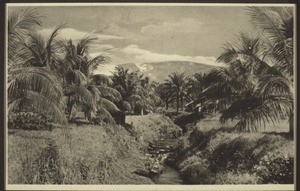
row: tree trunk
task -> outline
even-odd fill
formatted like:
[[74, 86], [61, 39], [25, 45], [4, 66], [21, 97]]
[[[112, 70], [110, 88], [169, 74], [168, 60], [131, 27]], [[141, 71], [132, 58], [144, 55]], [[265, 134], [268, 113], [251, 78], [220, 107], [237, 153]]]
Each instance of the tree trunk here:
[[142, 117], [144, 113], [144, 109], [142, 108], [141, 108], [141, 113]]
[[69, 120], [72, 120], [73, 116], [72, 117], [73, 104], [71, 104], [69, 110]]
[[181, 110], [183, 111], [184, 110], [184, 106], [183, 97], [181, 97]]
[[169, 107], [169, 103], [167, 99], [165, 101], [166, 105], [166, 109], [167, 111]]
[[290, 135], [293, 135], [294, 131], [294, 113], [292, 112], [289, 116], [289, 131]]
[[177, 93], [176, 98], [176, 103], [177, 115], [179, 112], [179, 97]]

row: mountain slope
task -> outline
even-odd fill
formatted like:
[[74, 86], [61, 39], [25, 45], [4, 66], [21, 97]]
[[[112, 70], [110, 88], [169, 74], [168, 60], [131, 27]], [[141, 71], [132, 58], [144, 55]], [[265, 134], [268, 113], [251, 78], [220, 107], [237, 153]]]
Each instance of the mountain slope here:
[[162, 82], [166, 79], [168, 75], [172, 74], [174, 72], [183, 72], [188, 76], [190, 76], [196, 73], [206, 73], [215, 68], [215, 66], [211, 66], [204, 64], [192, 62], [182, 61], [165, 61], [163, 62], [157, 62], [138, 64], [132, 63], [128, 63], [119, 65], [119, 66], [129, 70], [132, 71], [138, 71], [148, 76], [153, 80], [158, 82]]

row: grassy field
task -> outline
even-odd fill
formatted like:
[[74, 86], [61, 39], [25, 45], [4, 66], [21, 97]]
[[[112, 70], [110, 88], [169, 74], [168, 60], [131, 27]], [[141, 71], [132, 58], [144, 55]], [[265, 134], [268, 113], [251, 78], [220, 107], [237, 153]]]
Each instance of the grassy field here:
[[[219, 120], [220, 116], [220, 114], [216, 114], [218, 115], [209, 116], [203, 119], [196, 124], [196, 126], [199, 130], [203, 131], [207, 131], [213, 129], [217, 129], [221, 127], [226, 127], [231, 128], [239, 121], [230, 121], [224, 124], [220, 124]], [[265, 125], [260, 128], [258, 128], [258, 132], [268, 132], [287, 133], [289, 130], [289, 126], [287, 118], [286, 120], [282, 120], [278, 122], [273, 123], [271, 122], [267, 123], [266, 121]]]

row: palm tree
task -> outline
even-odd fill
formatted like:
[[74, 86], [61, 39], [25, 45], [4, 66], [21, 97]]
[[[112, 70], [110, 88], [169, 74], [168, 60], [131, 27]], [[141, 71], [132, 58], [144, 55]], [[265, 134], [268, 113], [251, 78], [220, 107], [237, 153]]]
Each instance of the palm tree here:
[[205, 100], [202, 96], [201, 98], [201, 92], [206, 88], [207, 88], [210, 82], [210, 81], [206, 80], [208, 79], [205, 73], [204, 74], [200, 73], [196, 73], [191, 77], [187, 78], [187, 89], [186, 98], [189, 103], [187, 105], [187, 109], [193, 110], [195, 108], [192, 108], [200, 104], [201, 109], [202, 108]]
[[60, 28], [56, 28], [48, 39], [44, 39], [34, 33], [36, 27], [41, 25], [40, 14], [34, 9], [28, 9], [22, 12], [15, 13], [9, 17], [8, 26], [8, 84], [8, 106], [9, 112], [16, 112], [26, 109], [50, 115], [56, 122], [63, 123], [67, 123], [64, 115], [61, 111], [64, 106], [64, 102], [61, 85], [52, 71], [46, 66], [52, 64], [54, 55], [53, 45], [58, 32]]
[[169, 92], [172, 99], [173, 100], [171, 101], [176, 100], [176, 109], [177, 113], [179, 113], [180, 103], [181, 101], [181, 107], [183, 111], [184, 98], [185, 100], [187, 87], [186, 85], [187, 83], [186, 78], [184, 73], [174, 73], [170, 75], [169, 74], [169, 79], [166, 80], [165, 85], [166, 91]]
[[[293, 127], [294, 121], [293, 103], [294, 97], [294, 81], [293, 77], [294, 69], [294, 47], [293, 43], [294, 39], [294, 12], [292, 7], [250, 7], [249, 10], [251, 16], [251, 20], [254, 26], [260, 33], [263, 38], [264, 43], [267, 48], [267, 55], [274, 64], [274, 68], [281, 74], [276, 77], [272, 78], [272, 77], [267, 79], [269, 80], [262, 84], [265, 86], [272, 87], [274, 91], [278, 93], [277, 85], [281, 83], [282, 87], [287, 87], [285, 92], [281, 92], [277, 97], [282, 97], [281, 93], [283, 93], [282, 101], [286, 99], [290, 100], [292, 106], [291, 110], [288, 115], [289, 117], [290, 133], [293, 133], [294, 125]], [[278, 84], [273, 81], [280, 79]]]
[[119, 91], [122, 96], [123, 100], [124, 100], [128, 101], [130, 96], [131, 96], [136, 93], [139, 81], [138, 80], [138, 76], [137, 72], [130, 72], [129, 69], [125, 69], [122, 67], [116, 67], [112, 79], [114, 88]]
[[[244, 34], [240, 35], [239, 43], [233, 44], [225, 44], [224, 51], [217, 60], [228, 64], [228, 68], [213, 72], [210, 76], [214, 76], [218, 80], [207, 88], [202, 94], [215, 100], [222, 109], [221, 123], [231, 119], [240, 119], [236, 126], [239, 129], [246, 129], [251, 130], [256, 129], [265, 123], [270, 121], [274, 122], [289, 116], [290, 130], [292, 134], [293, 124], [293, 94], [294, 90], [293, 85], [293, 39], [292, 11], [288, 8], [249, 7], [253, 24], [260, 29], [259, 37], [251, 38]], [[216, 92], [222, 92], [222, 94]]]
[[37, 29], [36, 28], [41, 26], [42, 24], [41, 20], [43, 16], [42, 16], [40, 12], [35, 9], [27, 9], [25, 10], [11, 13], [9, 16], [8, 21], [8, 66], [15, 63], [18, 58], [18, 51], [20, 47], [20, 43], [23, 43], [28, 34], [33, 31]]
[[159, 84], [156, 88], [156, 91], [158, 95], [159, 95], [161, 100], [164, 102], [166, 110], [170, 109], [169, 108], [169, 105], [171, 102], [172, 101], [171, 96], [172, 93], [168, 90], [168, 88], [167, 84], [163, 83]]
[[121, 67], [117, 67], [113, 75], [112, 79], [113, 83], [113, 87], [120, 92], [123, 101], [122, 102], [121, 107], [126, 107], [131, 110], [135, 113], [143, 115], [145, 110], [150, 111], [154, 111], [154, 106], [158, 104], [161, 101], [155, 91], [156, 87], [156, 83], [149, 80], [149, 78], [139, 74], [138, 72], [130, 72], [129, 69], [125, 69]]
[[144, 75], [138, 75], [138, 79], [137, 79], [139, 83], [138, 84], [137, 91], [131, 96], [129, 98], [131, 105], [135, 105], [134, 106], [135, 111], [141, 115], [145, 114], [144, 113], [144, 111], [153, 111], [155, 108], [160, 102], [161, 101], [155, 90], [157, 86], [157, 83], [150, 81], [149, 77], [144, 77]]
[[99, 74], [92, 74], [97, 67], [110, 62], [109, 57], [101, 55], [94, 58], [90, 57], [88, 52], [91, 45], [95, 43], [98, 37], [95, 34], [91, 33], [79, 40], [75, 46], [71, 40], [60, 42], [60, 46], [65, 54], [65, 58], [63, 62], [57, 70], [61, 72], [61, 75], [64, 79], [65, 94], [68, 98], [67, 106], [70, 119], [71, 118], [72, 110], [75, 105], [82, 107], [86, 117], [89, 121], [92, 119], [92, 115], [98, 114], [106, 116], [111, 122], [114, 121], [112, 115], [120, 111], [114, 103], [121, 101], [121, 96], [119, 92], [108, 86], [112, 84], [112, 80], [107, 76]]

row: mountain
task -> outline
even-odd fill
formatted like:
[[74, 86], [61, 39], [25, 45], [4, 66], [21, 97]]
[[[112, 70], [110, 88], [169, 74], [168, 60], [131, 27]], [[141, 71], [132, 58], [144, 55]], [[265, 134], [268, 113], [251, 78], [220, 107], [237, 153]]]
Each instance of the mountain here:
[[128, 63], [119, 65], [119, 67], [122, 67], [131, 71], [138, 71], [143, 74], [148, 76], [153, 80], [159, 82], [163, 82], [168, 76], [174, 72], [178, 72], [182, 73], [183, 72], [188, 76], [190, 76], [196, 73], [206, 73], [215, 68], [217, 67], [194, 62], [182, 61], [165, 61], [163, 62], [155, 62], [138, 64], [136, 63]]

